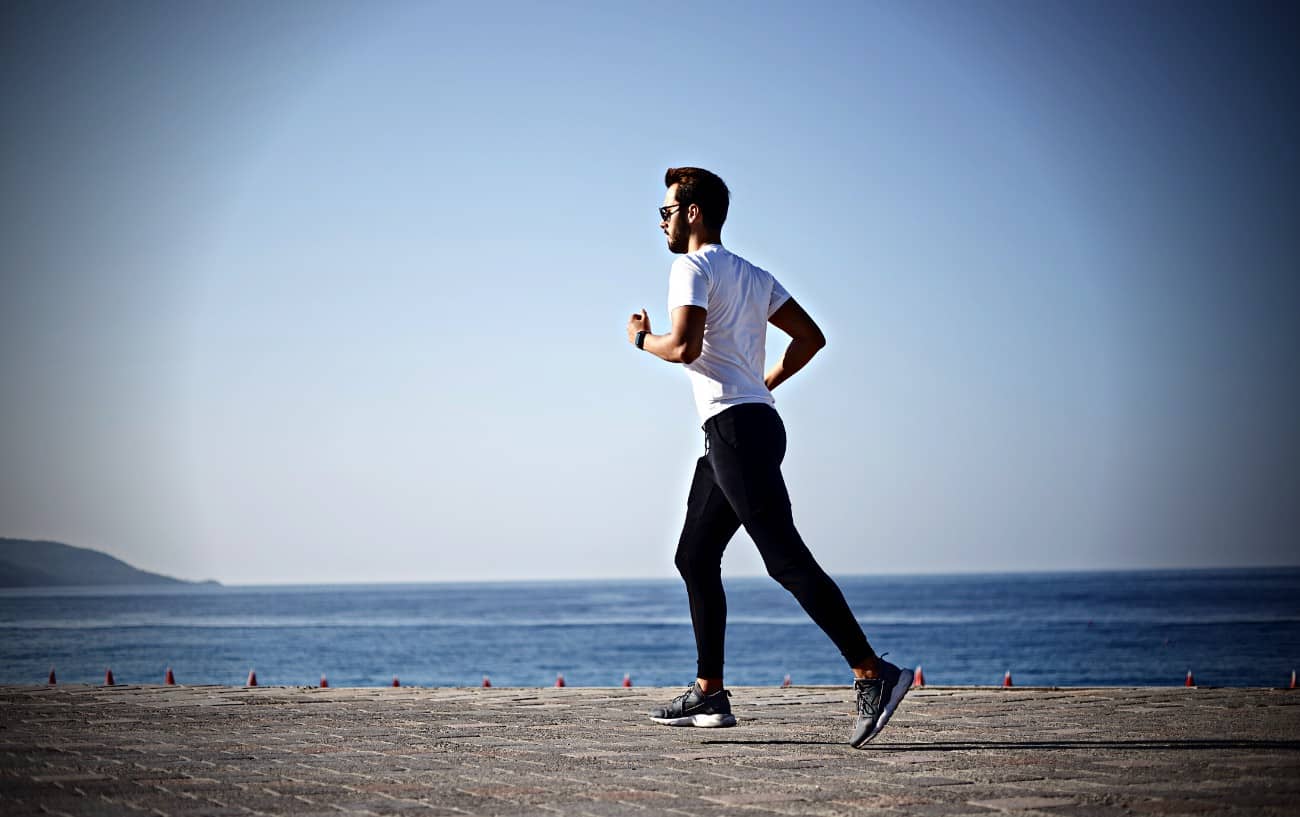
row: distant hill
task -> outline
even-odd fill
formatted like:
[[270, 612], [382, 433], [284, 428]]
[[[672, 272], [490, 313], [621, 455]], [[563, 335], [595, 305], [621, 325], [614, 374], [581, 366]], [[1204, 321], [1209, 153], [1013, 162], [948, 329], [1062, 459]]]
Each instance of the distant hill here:
[[[143, 585], [186, 585], [199, 584], [137, 569], [118, 559], [101, 552], [56, 542], [0, 538], [0, 587]], [[211, 581], [202, 584], [218, 584]]]

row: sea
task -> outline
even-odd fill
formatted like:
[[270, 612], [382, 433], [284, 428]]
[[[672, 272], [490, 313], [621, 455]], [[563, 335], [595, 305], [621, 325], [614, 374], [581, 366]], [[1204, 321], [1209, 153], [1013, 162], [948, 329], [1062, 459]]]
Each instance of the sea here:
[[[279, 586], [195, 586], [0, 590], [0, 684], [45, 684], [52, 667], [59, 683], [101, 684], [110, 668], [118, 684], [161, 684], [169, 667], [180, 684], [243, 685], [252, 670], [261, 685], [346, 686], [468, 686], [551, 686], [562, 676], [567, 686], [619, 686], [627, 676], [633, 685], [686, 686], [694, 675], [694, 646], [685, 591], [678, 580]], [[921, 666], [930, 685], [1000, 685], [1009, 671], [1016, 686], [1182, 686], [1190, 670], [1199, 686], [1286, 687], [1300, 662], [1300, 568], [1262, 569], [835, 577], [877, 652], [902, 665]], [[743, 685], [844, 684], [851, 678], [837, 650], [782, 588], [767, 577], [728, 578], [727, 683]]]

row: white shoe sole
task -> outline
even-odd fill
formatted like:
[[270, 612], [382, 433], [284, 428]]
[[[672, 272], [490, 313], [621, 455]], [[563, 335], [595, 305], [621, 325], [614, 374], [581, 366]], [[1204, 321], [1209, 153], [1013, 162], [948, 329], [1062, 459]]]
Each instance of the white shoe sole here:
[[677, 718], [664, 718], [650, 717], [657, 723], [669, 726], [683, 726], [707, 728], [719, 728], [735, 726], [737, 722], [733, 714], [702, 714]]

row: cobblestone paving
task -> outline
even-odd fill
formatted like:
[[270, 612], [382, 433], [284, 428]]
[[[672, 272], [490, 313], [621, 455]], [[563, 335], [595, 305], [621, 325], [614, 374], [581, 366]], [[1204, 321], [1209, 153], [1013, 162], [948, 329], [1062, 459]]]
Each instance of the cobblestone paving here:
[[853, 716], [849, 690], [823, 687], [735, 688], [732, 702], [741, 725], [726, 730], [674, 729], [649, 723], [643, 712], [678, 693], [674, 689], [393, 689], [57, 686], [0, 688], [0, 815], [260, 815], [264, 814], [685, 815], [1055, 815], [1300, 814], [1300, 694], [1278, 690], [1153, 688], [1059, 689], [929, 688], [914, 690], [884, 733], [863, 752], [845, 745]]

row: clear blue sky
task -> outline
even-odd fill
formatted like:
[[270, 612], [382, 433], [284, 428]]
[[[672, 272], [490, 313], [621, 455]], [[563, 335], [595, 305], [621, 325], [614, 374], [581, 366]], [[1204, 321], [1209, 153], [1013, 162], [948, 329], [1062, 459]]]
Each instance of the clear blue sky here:
[[[142, 3], [6, 4], [0, 14], [1, 135], [0, 534], [98, 547], [146, 569], [231, 583], [668, 576], [694, 458], [704, 449], [685, 373], [628, 346], [624, 321], [641, 306], [664, 328], [668, 255], [656, 218], [665, 166], [695, 163], [719, 171], [734, 191], [723, 243], [775, 273], [827, 331], [828, 349], [775, 395], [791, 435], [786, 471], [803, 535], [832, 574], [1300, 563], [1300, 327], [1300, 145], [1295, 11], [1269, 6], [1027, 2], [787, 4]], [[724, 564], [731, 575], [763, 570], [742, 534]]]

